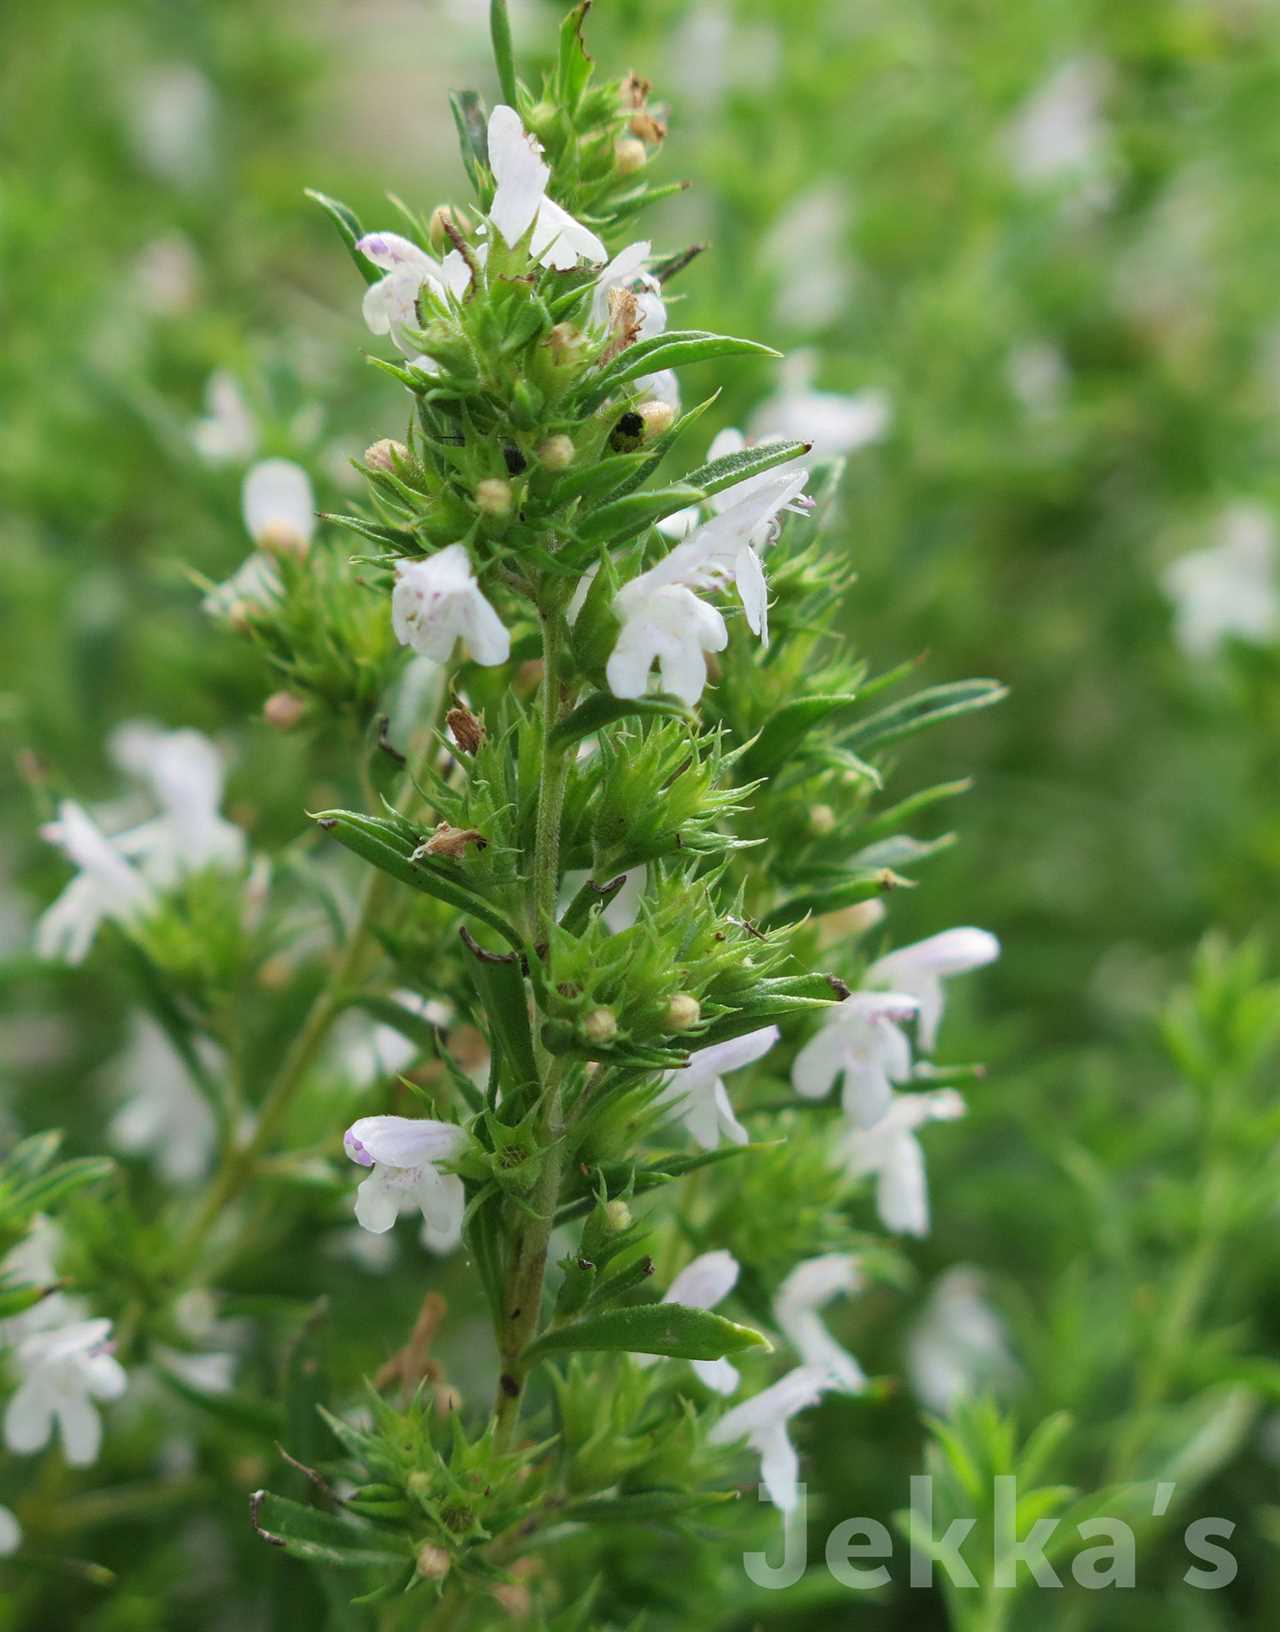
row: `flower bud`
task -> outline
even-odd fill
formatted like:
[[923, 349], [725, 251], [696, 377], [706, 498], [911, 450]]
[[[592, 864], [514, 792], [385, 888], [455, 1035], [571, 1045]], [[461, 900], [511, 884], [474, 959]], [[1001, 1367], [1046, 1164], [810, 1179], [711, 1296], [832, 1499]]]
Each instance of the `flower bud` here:
[[836, 826], [836, 816], [831, 806], [824, 804], [816, 804], [809, 810], [809, 824], [811, 832], [818, 836], [824, 836], [830, 834]]
[[645, 109], [639, 109], [633, 114], [628, 126], [633, 136], [641, 140], [655, 145], [663, 141], [666, 135], [666, 124]]
[[408, 1474], [406, 1481], [406, 1488], [410, 1494], [416, 1498], [422, 1498], [430, 1495], [433, 1483], [431, 1475], [425, 1469], [416, 1469]]
[[450, 205], [441, 204], [434, 209], [429, 220], [428, 233], [431, 244], [438, 250], [454, 246], [446, 224], [451, 225], [461, 236], [465, 236], [471, 231], [471, 223], [464, 212]]
[[632, 174], [642, 168], [647, 162], [648, 154], [643, 142], [632, 136], [620, 140], [615, 147], [615, 161], [618, 172], [624, 175]]
[[602, 1045], [610, 1043], [617, 1037], [618, 1027], [616, 1017], [608, 1007], [600, 1007], [591, 1011], [583, 1022], [583, 1032], [589, 1042]]
[[643, 422], [642, 438], [646, 441], [653, 440], [665, 433], [673, 424], [675, 417], [675, 409], [671, 404], [657, 399], [652, 399], [639, 405], [636, 411]]
[[670, 999], [666, 1013], [666, 1030], [673, 1032], [681, 1032], [686, 1031], [697, 1025], [701, 1018], [701, 1009], [699, 1001], [689, 993], [677, 993]]
[[608, 1202], [605, 1207], [605, 1218], [607, 1226], [612, 1233], [621, 1233], [630, 1227], [632, 1220], [631, 1210], [626, 1202], [620, 1199], [616, 1199]]
[[409, 455], [407, 447], [399, 441], [389, 438], [381, 438], [365, 450], [364, 462], [370, 469], [394, 474], [396, 461], [408, 460]]
[[280, 690], [268, 697], [263, 707], [263, 720], [274, 729], [283, 733], [291, 731], [301, 722], [306, 710], [305, 701], [297, 695], [286, 690]]
[[430, 1581], [442, 1581], [450, 1570], [452, 1561], [451, 1556], [446, 1550], [433, 1543], [425, 1542], [418, 1550], [416, 1562], [418, 1577]]
[[537, 450], [539, 460], [546, 469], [556, 472], [565, 470], [573, 461], [576, 450], [570, 437], [563, 434], [557, 434], [546, 439]]
[[289, 521], [282, 519], [274, 519], [265, 523], [257, 533], [255, 541], [259, 548], [278, 559], [290, 558], [299, 561], [305, 560], [309, 551], [309, 541], [300, 530]]
[[480, 481], [475, 488], [474, 497], [477, 508], [484, 514], [495, 517], [507, 516], [512, 508], [512, 491], [510, 483], [500, 478], [488, 478]]

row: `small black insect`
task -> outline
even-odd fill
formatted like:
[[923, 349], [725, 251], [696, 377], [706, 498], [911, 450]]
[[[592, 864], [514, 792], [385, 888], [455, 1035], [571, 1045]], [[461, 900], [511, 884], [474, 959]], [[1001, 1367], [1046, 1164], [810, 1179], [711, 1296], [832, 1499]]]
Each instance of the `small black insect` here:
[[509, 476], [517, 476], [523, 473], [527, 468], [527, 459], [519, 448], [510, 445], [503, 448], [503, 455]]

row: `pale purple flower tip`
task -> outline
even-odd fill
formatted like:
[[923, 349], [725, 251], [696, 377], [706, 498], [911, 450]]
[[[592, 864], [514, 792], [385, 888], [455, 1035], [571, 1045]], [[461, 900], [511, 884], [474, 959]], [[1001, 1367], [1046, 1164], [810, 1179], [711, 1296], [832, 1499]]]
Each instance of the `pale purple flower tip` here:
[[362, 254], [370, 257], [378, 255], [384, 255], [388, 253], [387, 246], [382, 236], [376, 233], [372, 233], [364, 236], [358, 240], [355, 247]]
[[344, 1149], [351, 1160], [362, 1166], [370, 1167], [374, 1165], [374, 1160], [360, 1140], [349, 1129], [344, 1136]]

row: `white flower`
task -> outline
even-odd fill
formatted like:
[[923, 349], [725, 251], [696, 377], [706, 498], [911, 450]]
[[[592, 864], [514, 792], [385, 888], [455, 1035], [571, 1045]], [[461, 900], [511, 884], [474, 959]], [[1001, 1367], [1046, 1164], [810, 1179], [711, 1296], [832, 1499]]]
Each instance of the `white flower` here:
[[876, 961], [866, 972], [865, 981], [868, 986], [907, 994], [916, 999], [918, 1006], [918, 1040], [921, 1051], [933, 1052], [945, 1002], [943, 979], [979, 968], [996, 960], [1000, 954], [1000, 944], [995, 936], [979, 928], [963, 927], [942, 932], [894, 951]]
[[211, 464], [251, 458], [257, 446], [257, 428], [237, 379], [228, 370], [217, 370], [211, 376], [205, 389], [207, 415], [193, 426], [191, 435], [198, 452]]
[[162, 814], [119, 837], [118, 844], [127, 855], [138, 857], [149, 880], [163, 887], [176, 882], [184, 874], [213, 865], [235, 871], [245, 864], [244, 832], [219, 813], [226, 782], [223, 757], [211, 739], [190, 728], [169, 732], [145, 720], [123, 724], [113, 733], [109, 749], [116, 763], [150, 792]]
[[423, 560], [396, 560], [396, 582], [392, 598], [392, 624], [397, 638], [416, 652], [442, 664], [449, 660], [456, 641], [461, 637], [472, 660], [486, 667], [504, 663], [510, 654], [510, 637], [475, 579], [466, 547], [458, 542]]
[[896, 1094], [882, 1116], [869, 1127], [852, 1129], [840, 1144], [838, 1155], [852, 1177], [877, 1176], [877, 1211], [886, 1228], [898, 1233], [922, 1236], [928, 1233], [929, 1217], [923, 1152], [915, 1131], [929, 1121], [957, 1119], [965, 1114], [964, 1101], [956, 1091], [944, 1089], [926, 1093]]
[[947, 1414], [959, 1400], [970, 1397], [979, 1390], [1011, 1381], [1015, 1371], [1003, 1322], [984, 1297], [982, 1273], [968, 1265], [958, 1265], [946, 1271], [935, 1284], [907, 1339], [907, 1364], [912, 1386], [924, 1405], [934, 1413]]
[[830, 1374], [822, 1367], [802, 1366], [794, 1369], [755, 1397], [731, 1409], [711, 1430], [707, 1442], [718, 1445], [730, 1444], [744, 1439], [761, 1457], [761, 1478], [773, 1503], [785, 1514], [794, 1510], [798, 1497], [798, 1457], [786, 1431], [790, 1418], [817, 1403], [821, 1396], [833, 1386]]
[[101, 1439], [101, 1422], [93, 1400], [116, 1400], [126, 1391], [126, 1373], [108, 1349], [111, 1320], [93, 1319], [33, 1335], [21, 1341], [13, 1356], [23, 1379], [7, 1404], [4, 1419], [4, 1438], [9, 1449], [17, 1454], [31, 1454], [47, 1444], [56, 1422], [61, 1434], [66, 1459], [72, 1466], [87, 1466], [96, 1459]]
[[795, 1267], [776, 1292], [772, 1311], [779, 1327], [806, 1365], [827, 1371], [833, 1387], [856, 1393], [865, 1385], [865, 1375], [856, 1360], [830, 1334], [819, 1318], [818, 1310], [835, 1296], [860, 1291], [862, 1282], [854, 1259], [846, 1254], [829, 1254], [806, 1260]]
[[310, 542], [316, 526], [315, 502], [309, 477], [302, 467], [286, 459], [272, 458], [253, 465], [246, 473], [242, 487], [242, 512], [246, 529], [256, 545], [302, 555]]
[[1209, 548], [1182, 555], [1165, 570], [1162, 585], [1175, 607], [1177, 639], [1186, 653], [1196, 659], [1211, 655], [1229, 636], [1260, 645], [1280, 636], [1280, 589], [1277, 584], [1275, 528], [1267, 511], [1255, 504], [1236, 504], [1224, 510], [1217, 524], [1218, 543]]
[[599, 327], [607, 327], [610, 316], [610, 297], [613, 291], [631, 290], [635, 294], [640, 321], [637, 338], [648, 338], [662, 333], [666, 327], [666, 310], [661, 295], [661, 285], [646, 269], [652, 246], [648, 241], [638, 241], [621, 250], [598, 276], [592, 302], [592, 321]]
[[[473, 274], [464, 257], [454, 248], [439, 263], [412, 241], [391, 231], [366, 234], [355, 245], [359, 252], [385, 273], [384, 277], [367, 288], [361, 309], [369, 330], [376, 334], [389, 334], [402, 352], [431, 373], [437, 368], [433, 360], [416, 356], [418, 349], [407, 332], [420, 327], [416, 301], [424, 282], [440, 294], [447, 292], [459, 298], [465, 294]], [[479, 246], [478, 257], [482, 262], [488, 246]]]
[[685, 1068], [670, 1075], [662, 1103], [674, 1106], [676, 1113], [696, 1142], [706, 1149], [717, 1148], [722, 1133], [731, 1143], [746, 1144], [749, 1134], [736, 1118], [721, 1074], [738, 1069], [763, 1057], [779, 1038], [777, 1026], [770, 1026], [694, 1052]]
[[598, 237], [545, 195], [551, 172], [542, 159], [541, 145], [525, 131], [518, 114], [510, 107], [501, 104], [493, 109], [488, 126], [488, 158], [497, 186], [489, 217], [509, 246], [515, 247], [533, 225], [530, 254], [544, 265], [560, 270], [572, 270], [581, 258], [597, 264], [608, 261], [608, 253]]
[[242, 607], [267, 607], [283, 590], [278, 570], [270, 557], [261, 552], [253, 552], [230, 577], [210, 590], [202, 599], [202, 609], [211, 616], [224, 619], [235, 616]]
[[[58, 1281], [57, 1260], [63, 1242], [59, 1226], [45, 1215], [36, 1215], [27, 1233], [0, 1261], [0, 1283], [8, 1289], [22, 1284], [41, 1288], [54, 1286]], [[0, 1323], [0, 1346], [14, 1347], [27, 1336], [85, 1318], [87, 1311], [82, 1300], [55, 1290], [24, 1311]]]
[[141, 1012], [132, 1018], [126, 1051], [111, 1072], [128, 1096], [109, 1124], [106, 1136], [115, 1148], [127, 1153], [150, 1153], [160, 1174], [170, 1183], [181, 1184], [195, 1180], [207, 1171], [216, 1143], [216, 1123], [209, 1105], [192, 1084], [187, 1067], [157, 1023]]
[[78, 803], [63, 800], [56, 821], [40, 828], [42, 838], [58, 846], [80, 870], [38, 921], [35, 934], [37, 956], [75, 964], [84, 960], [102, 919], [110, 918], [126, 926], [150, 911], [156, 903], [151, 887]]
[[772, 309], [777, 323], [812, 331], [822, 329], [839, 317], [847, 302], [853, 273], [845, 248], [849, 225], [849, 207], [844, 187], [833, 180], [815, 186], [796, 198], [771, 228], [763, 246], [763, 257], [775, 274], [778, 285]]
[[1088, 167], [1098, 153], [1104, 132], [1100, 110], [1107, 79], [1105, 66], [1094, 58], [1080, 57], [1064, 61], [1022, 106], [1011, 123], [1006, 138], [1012, 165], [1020, 179], [1029, 183], [1052, 182]]
[[[353, 1012], [333, 1032], [334, 1053], [340, 1058], [343, 1071], [361, 1085], [367, 1086], [404, 1072], [420, 1053], [419, 1045], [394, 1026], [381, 1021], [373, 1022]], [[448, 1004], [407, 989], [400, 989], [389, 994], [397, 1006], [436, 1028], [448, 1025], [454, 1013]]]
[[344, 1147], [351, 1160], [374, 1171], [358, 1186], [355, 1209], [358, 1223], [377, 1235], [391, 1229], [402, 1207], [417, 1206], [436, 1239], [451, 1239], [459, 1232], [465, 1208], [464, 1184], [458, 1176], [440, 1171], [438, 1164], [456, 1156], [466, 1146], [466, 1134], [458, 1126], [434, 1120], [383, 1115], [357, 1119], [344, 1136]]
[[1041, 340], [1028, 342], [1016, 348], [1009, 357], [1005, 372], [1010, 388], [1028, 414], [1037, 417], [1047, 416], [1058, 408], [1070, 383], [1070, 368], [1061, 350], [1049, 341]]
[[795, 353], [783, 366], [782, 386], [776, 395], [763, 404], [750, 423], [750, 435], [757, 441], [780, 437], [801, 439], [811, 443], [815, 457], [832, 457], [848, 454], [883, 439], [892, 422], [892, 405], [886, 393], [875, 388], [848, 395], [814, 390], [811, 383], [815, 365], [810, 353]]
[[677, 374], [673, 369], [665, 369], [638, 378], [634, 383], [634, 390], [641, 397], [666, 403], [678, 412], [681, 402], [680, 389]]
[[[704, 1310], [714, 1309], [734, 1289], [740, 1273], [739, 1263], [729, 1251], [721, 1249], [705, 1253], [696, 1258], [675, 1277], [663, 1299], [663, 1303]], [[692, 1368], [704, 1385], [722, 1395], [733, 1394], [738, 1384], [740, 1374], [726, 1357], [711, 1361], [691, 1361]], [[643, 1366], [655, 1364], [659, 1357], [652, 1355], [637, 1356], [637, 1363]]]
[[82, 962], [104, 917], [127, 926], [156, 907], [155, 889], [169, 889], [185, 874], [209, 866], [240, 867], [244, 859], [244, 835], [217, 812], [222, 790], [222, 763], [213, 745], [196, 731], [165, 732], [143, 721], [121, 727], [112, 740], [112, 752], [118, 764], [146, 786], [161, 809], [160, 815], [109, 838], [78, 803], [63, 801], [56, 821], [41, 828], [42, 837], [61, 848], [80, 871], [40, 919], [35, 936], [38, 955], [73, 963]]
[[136, 156], [153, 175], [183, 188], [204, 180], [211, 174], [216, 153], [217, 98], [213, 85], [201, 70], [189, 63], [175, 62], [155, 66], [126, 82], [124, 109], [129, 133]]
[[792, 1066], [792, 1085], [802, 1097], [814, 1099], [828, 1095], [839, 1076], [843, 1075], [842, 1105], [847, 1118], [863, 1127], [874, 1123], [891, 1104], [893, 1083], [908, 1080], [912, 1072], [910, 1043], [899, 1027], [916, 1015], [919, 1005], [915, 996], [896, 992], [855, 992], [827, 1011], [822, 1028], [802, 1047]]
[[651, 667], [657, 662], [662, 686], [691, 707], [697, 702], [706, 683], [705, 653], [723, 651], [729, 636], [721, 612], [695, 596], [694, 589], [716, 589], [733, 577], [752, 632], [767, 638], [767, 589], [762, 566], [750, 541], [799, 495], [807, 478], [806, 470], [784, 474], [767, 473], [747, 496], [708, 520], [652, 568], [626, 583], [614, 598], [613, 608], [622, 628], [605, 670], [612, 694], [626, 699], [644, 695]]
[[10, 1556], [18, 1549], [22, 1540], [22, 1531], [17, 1518], [9, 1508], [0, 1505], [0, 1557]]

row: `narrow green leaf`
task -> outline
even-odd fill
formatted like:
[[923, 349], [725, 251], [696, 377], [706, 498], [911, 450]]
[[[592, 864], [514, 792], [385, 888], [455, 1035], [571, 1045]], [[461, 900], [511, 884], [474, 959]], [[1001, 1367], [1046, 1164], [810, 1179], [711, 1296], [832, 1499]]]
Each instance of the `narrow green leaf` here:
[[282, 1430], [284, 1419], [282, 1407], [235, 1391], [207, 1392], [190, 1383], [162, 1364], [153, 1362], [153, 1369], [171, 1391], [187, 1402], [199, 1408], [212, 1417], [257, 1436], [278, 1437]]
[[767, 442], [738, 451], [709, 462], [686, 474], [684, 479], [689, 485], [699, 487], [709, 496], [730, 488], [744, 481], [809, 452], [813, 444], [798, 440]]
[[460, 880], [445, 873], [442, 868], [426, 858], [411, 860], [415, 845], [396, 825], [388, 821], [341, 809], [318, 813], [314, 819], [350, 850], [402, 882], [449, 904], [487, 924], [503, 936], [514, 949], [523, 950], [523, 941], [519, 933], [497, 910]]
[[77, 1158], [25, 1183], [13, 1193], [12, 1199], [26, 1211], [34, 1213], [47, 1210], [54, 1201], [75, 1190], [106, 1179], [116, 1169], [112, 1158], [100, 1156]]
[[518, 961], [491, 962], [473, 957], [468, 963], [489, 1023], [490, 1036], [498, 1045], [505, 1066], [508, 1092], [539, 1079], [529, 1021], [527, 990]]
[[305, 194], [320, 206], [331, 218], [344, 242], [353, 261], [367, 284], [371, 285], [381, 280], [383, 273], [356, 248], [357, 243], [364, 235], [360, 222], [354, 213], [345, 204], [313, 189], [305, 189]]
[[654, 1303], [613, 1311], [545, 1333], [525, 1350], [526, 1361], [539, 1360], [549, 1353], [570, 1350], [623, 1351], [697, 1360], [711, 1360], [758, 1346], [767, 1351], [772, 1347], [762, 1333], [709, 1311], [665, 1303]]
[[261, 1538], [292, 1556], [311, 1563], [351, 1569], [371, 1567], [403, 1566], [407, 1560], [407, 1547], [397, 1546], [395, 1537], [383, 1529], [345, 1518], [260, 1490], [250, 1498], [251, 1523]]
[[843, 883], [834, 883], [821, 891], [792, 898], [769, 912], [762, 921], [762, 929], [774, 929], [794, 923], [810, 915], [823, 915], [888, 893], [898, 887], [914, 888], [914, 883], [887, 868], [851, 873]]
[[807, 732], [815, 726], [855, 706], [859, 700], [857, 694], [835, 694], [802, 697], [784, 705], [769, 718], [743, 759], [743, 773], [749, 779], [770, 777], [795, 753]]
[[698, 330], [675, 330], [637, 342], [625, 350], [593, 380], [586, 383], [583, 408], [589, 410], [611, 393], [630, 381], [657, 371], [679, 368], [714, 358], [735, 355], [756, 355], [777, 358], [782, 354], [760, 343]]
[[699, 503], [705, 496], [700, 489], [684, 484], [635, 492], [602, 505], [577, 521], [574, 529], [578, 540], [584, 544], [619, 543], [677, 511]]
[[555, 727], [549, 740], [552, 748], [565, 748], [597, 732], [604, 727], [626, 717], [649, 719], [668, 717], [682, 719], [692, 724], [692, 715], [686, 706], [677, 699], [661, 694], [632, 699], [619, 699], [603, 692], [596, 692]]
[[469, 180], [478, 194], [485, 191], [484, 171], [488, 169], [487, 116], [482, 100], [475, 91], [449, 92], [449, 100], [458, 134], [461, 155]]
[[509, 14], [506, 0], [490, 0], [490, 30], [498, 76], [504, 102], [514, 110], [517, 106], [517, 86]]
[[592, 0], [581, 1], [565, 18], [560, 26], [558, 70], [558, 100], [571, 115], [576, 111], [591, 74], [592, 62], [586, 51], [582, 33], [584, 20]]
[[845, 746], [862, 753], [873, 745], [880, 747], [914, 734], [946, 719], [953, 718], [993, 705], [1007, 697], [1007, 688], [997, 681], [989, 679], [976, 679], [929, 688], [884, 709], [858, 724], [841, 738]]

